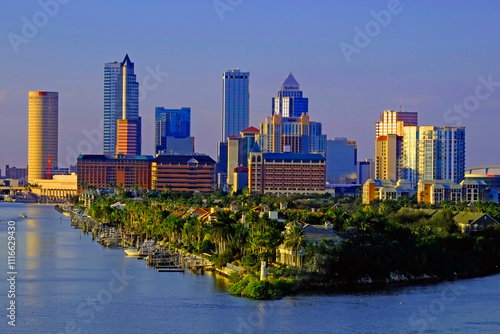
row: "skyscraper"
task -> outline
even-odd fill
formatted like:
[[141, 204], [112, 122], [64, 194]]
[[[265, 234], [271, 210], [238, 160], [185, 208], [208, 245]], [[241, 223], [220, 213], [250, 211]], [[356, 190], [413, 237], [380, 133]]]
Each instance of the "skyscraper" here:
[[141, 155], [141, 145], [142, 141], [141, 120], [139, 116], [139, 86], [134, 73], [134, 66], [127, 54], [121, 63], [114, 62], [105, 64], [104, 101], [104, 153], [110, 155], [115, 155], [121, 153], [128, 155]]
[[464, 179], [465, 169], [465, 127], [447, 126], [440, 127], [430, 126], [422, 126], [418, 128], [418, 175], [420, 180], [450, 180], [458, 184]]
[[273, 97], [272, 104], [273, 114], [277, 114], [283, 117], [299, 117], [303, 114], [308, 114], [308, 98], [302, 98], [302, 91], [300, 91], [300, 86], [290, 71], [288, 76], [283, 83], [277, 97]]
[[103, 138], [104, 142], [103, 149], [103, 153], [107, 155], [115, 155], [116, 147], [116, 131], [117, 123], [116, 100], [116, 83], [118, 80], [120, 69], [120, 63], [116, 61], [115, 62], [105, 63], [104, 72], [104, 133]]
[[47, 178], [47, 169], [50, 163], [51, 169], [57, 169], [58, 161], [58, 92], [29, 91], [29, 98], [28, 150], [28, 182], [38, 179]]
[[164, 153], [173, 154], [192, 154], [194, 151], [194, 138], [190, 136], [190, 108], [172, 109], [166, 109], [158, 106], [155, 110], [155, 144], [156, 154]]
[[232, 135], [238, 136], [240, 132], [249, 127], [249, 72], [242, 72], [238, 69], [226, 71], [223, 75], [223, 91], [222, 114], [222, 142], [226, 142], [228, 137]]
[[273, 98], [273, 109], [272, 116], [267, 117], [260, 125], [260, 133], [258, 137], [258, 141], [262, 152], [285, 153], [316, 153], [325, 154], [326, 136], [322, 134], [322, 123], [310, 121], [310, 117], [308, 114], [308, 99], [302, 97], [302, 93], [299, 89], [299, 85], [293, 76], [290, 71], [290, 73], [282, 85], [277, 97]]

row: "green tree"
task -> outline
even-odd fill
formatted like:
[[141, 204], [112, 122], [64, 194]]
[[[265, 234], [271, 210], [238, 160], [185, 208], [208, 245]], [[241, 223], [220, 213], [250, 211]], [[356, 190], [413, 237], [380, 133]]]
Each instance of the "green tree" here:
[[298, 254], [299, 249], [303, 248], [307, 244], [307, 240], [302, 227], [297, 226], [293, 226], [291, 230], [286, 234], [284, 241], [284, 246], [288, 248], [291, 248], [295, 253], [295, 266], [299, 267]]

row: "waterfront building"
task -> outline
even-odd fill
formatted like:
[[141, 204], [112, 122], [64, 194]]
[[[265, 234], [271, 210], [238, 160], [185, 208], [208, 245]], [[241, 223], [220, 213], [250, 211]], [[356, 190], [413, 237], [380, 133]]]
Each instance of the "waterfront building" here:
[[336, 138], [333, 140], [326, 140], [326, 181], [331, 184], [347, 184], [356, 183], [357, 179], [357, 146], [356, 141], [351, 140], [347, 140], [347, 138]]
[[397, 180], [401, 178], [402, 174], [402, 170], [401, 166], [402, 162], [402, 144], [403, 140], [402, 137], [395, 134], [390, 134], [388, 135], [380, 136], [376, 139], [375, 158], [375, 175], [376, 179], [384, 179]]
[[283, 83], [277, 97], [272, 98], [272, 109], [274, 115], [280, 115], [283, 117], [299, 117], [303, 115], [308, 113], [308, 98], [303, 98], [303, 93], [300, 89], [300, 86], [292, 74], [291, 71], [288, 76]]
[[78, 192], [80, 195], [84, 187], [94, 187], [98, 189], [110, 189], [116, 186], [120, 185], [124, 188], [129, 190], [135, 187], [146, 189], [151, 189], [151, 167], [153, 156], [136, 156], [132, 157], [120, 154], [115, 157], [104, 155], [83, 154], [78, 157], [77, 162]]
[[114, 62], [105, 64], [104, 93], [104, 154], [113, 156], [120, 153], [130, 156], [137, 156], [141, 155], [142, 134], [141, 127], [141, 118], [139, 115], [139, 86], [134, 73], [134, 65], [127, 54], [121, 63]]
[[58, 163], [58, 92], [33, 91], [29, 91], [29, 109], [28, 132], [28, 182], [38, 179], [50, 178], [50, 174], [48, 170], [50, 163], [50, 169], [57, 169]]
[[215, 191], [215, 170], [216, 162], [207, 155], [162, 155], [157, 156], [153, 161], [151, 170], [152, 188], [161, 191], [166, 189], [179, 192], [196, 192], [208, 193]]
[[223, 73], [223, 90], [222, 113], [222, 142], [227, 141], [227, 138], [233, 135], [237, 135], [249, 126], [249, 72], [242, 72], [238, 69], [230, 70]]
[[43, 203], [50, 202], [64, 202], [70, 200], [72, 197], [77, 195], [78, 186], [77, 179], [77, 175], [73, 173], [69, 175], [54, 175], [51, 180], [43, 179], [36, 180], [37, 187], [32, 188], [31, 192], [36, 198], [37, 202]]
[[292, 195], [293, 194], [325, 194], [326, 174], [325, 159], [323, 155], [306, 153], [301, 154], [297, 153], [263, 153], [257, 143], [250, 153], [248, 172], [248, 187], [250, 193], [259, 194]]
[[362, 201], [363, 204], [370, 204], [374, 200], [378, 200], [382, 201], [387, 199], [396, 200], [401, 197], [405, 197], [410, 198], [416, 195], [417, 192], [410, 182], [406, 180], [401, 179], [397, 181], [388, 179], [369, 179], [363, 184]]
[[189, 155], [194, 153], [194, 138], [190, 136], [190, 118], [191, 112], [190, 108], [184, 107], [180, 109], [166, 109], [162, 107], [157, 107], [155, 110], [155, 146], [156, 154], [180, 154]]
[[421, 126], [418, 130], [418, 178], [421, 180], [450, 180], [455, 183], [459, 183], [464, 179], [465, 171], [465, 127], [447, 126], [440, 127], [432, 126]]

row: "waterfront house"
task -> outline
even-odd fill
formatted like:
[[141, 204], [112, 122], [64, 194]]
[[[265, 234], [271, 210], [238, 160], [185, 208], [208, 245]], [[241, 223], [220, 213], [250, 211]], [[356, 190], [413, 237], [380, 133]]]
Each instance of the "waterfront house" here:
[[[333, 230], [333, 225], [328, 222], [322, 225], [313, 225], [300, 222], [290, 222], [285, 227], [285, 237], [295, 227], [302, 228], [306, 242], [306, 244], [314, 244], [319, 245], [324, 240], [331, 240], [335, 246], [345, 239]], [[290, 247], [286, 247], [284, 242], [277, 248], [276, 262], [283, 264], [302, 268], [304, 263], [305, 247], [302, 247], [296, 251]]]

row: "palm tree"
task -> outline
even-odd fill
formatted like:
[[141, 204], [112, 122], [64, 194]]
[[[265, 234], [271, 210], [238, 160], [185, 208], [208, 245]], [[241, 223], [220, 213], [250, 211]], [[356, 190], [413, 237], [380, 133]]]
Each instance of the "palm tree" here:
[[298, 260], [298, 250], [306, 245], [307, 241], [307, 240], [302, 227], [297, 226], [293, 226], [291, 230], [287, 233], [285, 237], [284, 246], [288, 248], [292, 248], [293, 251], [295, 251], [295, 266], [299, 267]]
[[203, 235], [206, 230], [206, 225], [205, 221], [202, 220], [192, 216], [191, 221], [191, 226], [193, 227], [194, 233], [197, 239], [197, 249], [198, 253], [200, 253], [201, 241]]

